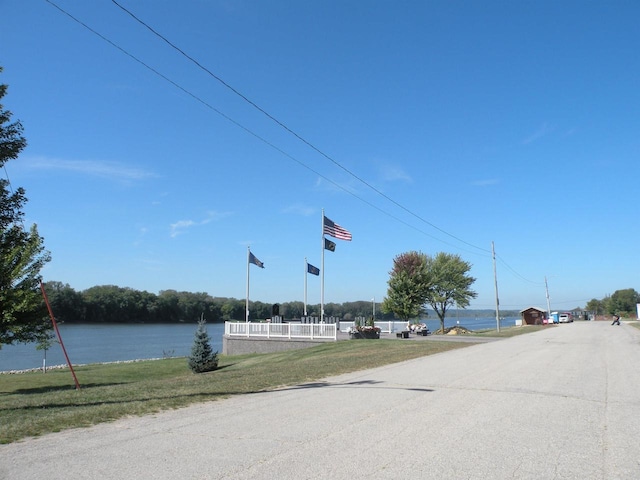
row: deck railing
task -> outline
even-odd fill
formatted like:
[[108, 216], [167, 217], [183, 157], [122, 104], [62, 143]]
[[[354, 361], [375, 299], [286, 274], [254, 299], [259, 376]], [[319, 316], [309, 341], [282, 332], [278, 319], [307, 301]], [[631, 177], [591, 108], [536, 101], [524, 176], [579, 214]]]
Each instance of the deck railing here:
[[295, 339], [337, 339], [337, 333], [336, 324], [312, 324], [290, 323], [273, 323], [267, 322], [263, 323], [243, 322], [225, 322], [225, 335], [229, 336], [244, 337], [278, 338]]

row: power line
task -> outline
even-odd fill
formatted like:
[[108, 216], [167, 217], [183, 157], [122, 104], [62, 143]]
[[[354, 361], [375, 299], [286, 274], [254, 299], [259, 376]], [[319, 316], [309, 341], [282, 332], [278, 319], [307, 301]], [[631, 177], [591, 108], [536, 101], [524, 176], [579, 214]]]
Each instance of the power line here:
[[[50, 0], [45, 0], [50, 4], [103, 40], [172, 85], [247, 133], [296, 163], [350, 195], [383, 214], [426, 236], [455, 248], [455, 246], [422, 230], [373, 204], [319, 172], [221, 111], [144, 62], [57, 5]], [[407, 208], [377, 189], [298, 134], [207, 68], [116, 1], [112, 0], [112, 2], [155, 35], [196, 65], [231, 91], [302, 142], [382, 197], [431, 227], [460, 242], [490, 255], [489, 250], [470, 243], [438, 227]], [[496, 255], [500, 262], [517, 277], [528, 283], [538, 286], [543, 284], [525, 278], [513, 268], [501, 257]]]
[[543, 282], [536, 282], [526, 278], [519, 273], [513, 268], [503, 259], [498, 255], [496, 255], [496, 258], [509, 270], [516, 276], [524, 281], [533, 285], [541, 287], [545, 285]]
[[303, 162], [226, 114], [210, 104], [198, 96], [132, 54], [59, 6], [50, 0], [44, 0], [65, 15], [95, 35], [156, 75], [172, 85], [207, 108], [218, 114], [226, 120], [291, 160], [350, 195], [385, 215], [435, 240], [446, 244], [455, 248], [455, 246], [422, 230], [373, 204], [324, 175]]
[[450, 233], [430, 222], [390, 197], [341, 164], [329, 155], [297, 133], [292, 129], [265, 110], [199, 62], [130, 11], [121, 5], [116, 0], [112, 0], [113, 5], [114, 4], [143, 26], [205, 72], [224, 86], [285, 130], [306, 145], [376, 193], [419, 220], [446, 235], [466, 245], [477, 249], [486, 253], [491, 253], [487, 249], [477, 246], [462, 239]]

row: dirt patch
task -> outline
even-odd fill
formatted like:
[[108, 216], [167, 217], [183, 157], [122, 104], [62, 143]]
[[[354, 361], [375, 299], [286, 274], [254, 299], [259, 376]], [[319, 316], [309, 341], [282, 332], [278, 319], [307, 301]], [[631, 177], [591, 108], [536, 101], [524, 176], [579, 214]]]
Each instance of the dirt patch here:
[[454, 327], [449, 327], [444, 329], [444, 333], [441, 328], [432, 333], [435, 335], [463, 335], [470, 334], [473, 332], [472, 331], [464, 327], [458, 326], [452, 326]]

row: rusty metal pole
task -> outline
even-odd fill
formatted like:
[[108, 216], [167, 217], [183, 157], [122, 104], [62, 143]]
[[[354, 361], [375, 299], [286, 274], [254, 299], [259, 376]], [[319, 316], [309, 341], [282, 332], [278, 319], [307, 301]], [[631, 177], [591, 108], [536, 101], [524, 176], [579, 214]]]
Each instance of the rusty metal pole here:
[[76, 389], [79, 390], [80, 386], [76, 375], [68, 356], [62, 339], [52, 310], [45, 291], [42, 281], [41, 280], [40, 285], [41, 291], [44, 299], [55, 331], [62, 349], [64, 355], [68, 365], [73, 377]]

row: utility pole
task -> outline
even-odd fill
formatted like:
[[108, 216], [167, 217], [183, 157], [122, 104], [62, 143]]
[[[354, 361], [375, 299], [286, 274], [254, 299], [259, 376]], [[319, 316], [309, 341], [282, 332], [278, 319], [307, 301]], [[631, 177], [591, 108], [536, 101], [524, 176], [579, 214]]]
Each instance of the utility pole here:
[[497, 280], [496, 261], [494, 243], [492, 240], [492, 253], [493, 263], [494, 275], [495, 291], [496, 299], [495, 297], [496, 305], [496, 317], [497, 331], [500, 332], [500, 323], [499, 308], [498, 285]]
[[545, 282], [546, 298], [547, 302], [548, 314], [547, 320], [548, 322], [551, 318], [550, 301], [547, 278], [545, 275]]

